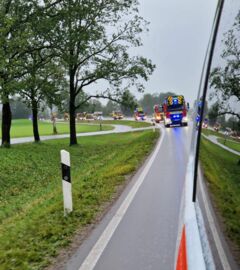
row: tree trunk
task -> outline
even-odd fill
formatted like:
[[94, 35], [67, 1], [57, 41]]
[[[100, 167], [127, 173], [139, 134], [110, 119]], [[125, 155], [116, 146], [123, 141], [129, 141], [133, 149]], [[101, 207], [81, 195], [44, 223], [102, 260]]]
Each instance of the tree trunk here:
[[74, 73], [72, 72], [70, 72], [70, 100], [69, 107], [70, 125], [70, 147], [71, 145], [75, 145], [77, 144], [76, 127], [76, 123], [75, 118], [76, 114], [75, 101], [75, 94], [74, 77]]
[[53, 122], [53, 134], [56, 135], [58, 134], [56, 124], [56, 120], [53, 120], [52, 124]]
[[58, 134], [56, 124], [56, 116], [53, 112], [52, 105], [50, 105], [51, 115], [51, 119], [53, 127], [53, 133], [54, 135]]
[[7, 97], [7, 101], [3, 103], [2, 108], [2, 146], [8, 148], [6, 147], [10, 147], [10, 135], [11, 123], [12, 117], [10, 105], [8, 98]]
[[39, 142], [40, 140], [39, 132], [38, 127], [38, 108], [37, 103], [36, 101], [32, 101], [32, 116], [33, 132], [35, 142]]

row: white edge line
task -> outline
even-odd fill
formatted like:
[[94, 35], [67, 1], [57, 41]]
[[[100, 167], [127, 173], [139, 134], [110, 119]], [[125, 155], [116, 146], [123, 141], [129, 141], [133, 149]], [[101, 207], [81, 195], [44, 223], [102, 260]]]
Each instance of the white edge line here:
[[132, 187], [127, 196], [118, 209], [116, 213], [112, 218], [94, 246], [91, 250], [86, 258], [83, 262], [79, 269], [80, 270], [93, 270], [96, 265], [103, 252], [115, 231], [125, 214], [127, 210], [134, 198], [138, 190], [143, 182], [153, 163], [158, 153], [162, 143], [165, 134], [165, 130], [160, 126], [161, 132], [161, 137], [151, 157], [134, 186]]
[[231, 268], [226, 255], [219, 236], [217, 229], [215, 225], [215, 222], [210, 209], [203, 186], [202, 181], [203, 181], [202, 176], [200, 169], [199, 169], [200, 183], [200, 188], [204, 205], [206, 212], [206, 214], [209, 224], [214, 240], [221, 263], [224, 269], [225, 270], [231, 270]]

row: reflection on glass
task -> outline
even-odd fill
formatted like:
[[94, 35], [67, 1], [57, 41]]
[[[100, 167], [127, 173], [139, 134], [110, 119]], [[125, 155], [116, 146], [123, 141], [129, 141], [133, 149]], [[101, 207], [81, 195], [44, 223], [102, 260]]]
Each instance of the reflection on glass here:
[[[230, 0], [225, 3], [217, 39], [209, 80], [209, 85], [202, 126], [202, 136], [200, 148], [200, 152], [201, 168], [204, 175], [204, 179], [208, 183], [209, 191], [214, 202], [214, 206], [216, 211], [224, 222], [223, 231], [227, 232], [225, 236], [232, 242], [232, 246], [236, 247], [240, 250], [240, 182], [240, 0]], [[195, 104], [201, 106], [201, 100], [198, 100]]]
[[231, 1], [226, 1], [218, 35], [209, 81], [210, 82], [204, 114], [205, 122], [209, 121], [209, 125], [217, 130], [234, 129], [235, 133], [239, 132], [240, 108], [240, 11], [240, 2], [236, 0], [229, 0]]

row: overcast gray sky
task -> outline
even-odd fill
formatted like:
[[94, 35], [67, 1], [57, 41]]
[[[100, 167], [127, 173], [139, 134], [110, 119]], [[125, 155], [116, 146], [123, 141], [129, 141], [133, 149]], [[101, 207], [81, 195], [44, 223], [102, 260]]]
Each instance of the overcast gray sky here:
[[[143, 35], [143, 40], [144, 46], [139, 49], [139, 54], [151, 59], [158, 66], [147, 84], [145, 93], [149, 93], [171, 91], [185, 95], [185, 98], [192, 103], [197, 95], [198, 88], [202, 66], [215, 12], [217, 0], [139, 0], [140, 4], [140, 12], [143, 17], [150, 22], [149, 32]], [[138, 99], [141, 95], [137, 93]]]

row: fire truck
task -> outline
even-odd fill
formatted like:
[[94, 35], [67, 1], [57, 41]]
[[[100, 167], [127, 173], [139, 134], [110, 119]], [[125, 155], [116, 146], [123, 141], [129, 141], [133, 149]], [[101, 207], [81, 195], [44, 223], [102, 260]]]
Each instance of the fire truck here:
[[111, 113], [113, 119], [115, 120], [119, 120], [123, 119], [123, 114], [119, 111], [113, 111], [112, 114]]
[[136, 121], [142, 120], [146, 120], [146, 116], [142, 108], [143, 107], [139, 107], [135, 109], [134, 113], [134, 117]]
[[164, 123], [165, 127], [169, 127], [172, 125], [174, 125], [187, 126], [188, 124], [187, 112], [189, 107], [189, 104], [185, 102], [184, 96], [183, 95], [180, 95], [176, 96], [168, 96], [165, 100], [163, 105], [164, 117]]
[[154, 119], [156, 123], [160, 123], [161, 120], [162, 122], [164, 118], [163, 107], [161, 105], [154, 105]]

